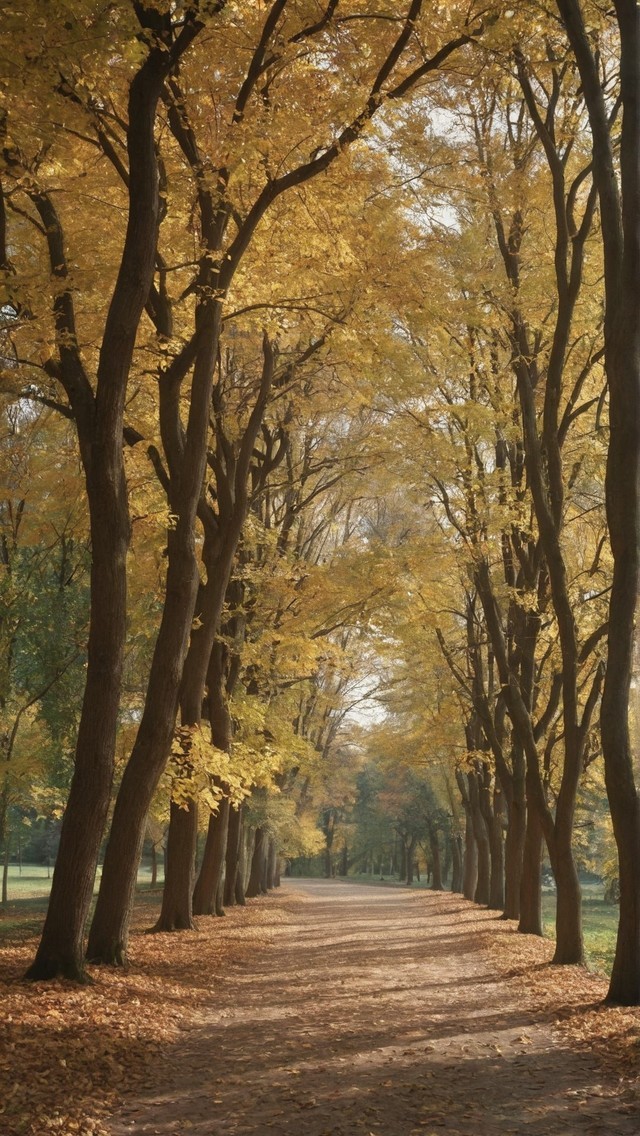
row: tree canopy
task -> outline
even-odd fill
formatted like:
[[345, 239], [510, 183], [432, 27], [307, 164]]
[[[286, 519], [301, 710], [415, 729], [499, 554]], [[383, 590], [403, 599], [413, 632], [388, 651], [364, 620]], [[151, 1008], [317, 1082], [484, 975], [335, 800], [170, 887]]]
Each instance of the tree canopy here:
[[[590, 0], [519, 4], [280, 0], [34, 2], [8, 11], [0, 35], [2, 82], [0, 185], [1, 373], [0, 420], [0, 837], [7, 866], [17, 826], [54, 824], [60, 831], [49, 913], [30, 977], [85, 977], [85, 961], [123, 964], [140, 854], [166, 841], [166, 879], [158, 929], [178, 929], [275, 884], [283, 864], [321, 855], [324, 871], [422, 871], [540, 935], [541, 871], [546, 855], [557, 887], [556, 963], [583, 962], [579, 869], [597, 870], [620, 895], [620, 928], [609, 997], [635, 1005], [640, 999], [640, 818], [636, 778], [638, 723], [632, 700], [638, 570], [640, 162], [638, 8], [625, 0], [606, 10]], [[85, 930], [99, 857], [104, 865], [87, 944]]]

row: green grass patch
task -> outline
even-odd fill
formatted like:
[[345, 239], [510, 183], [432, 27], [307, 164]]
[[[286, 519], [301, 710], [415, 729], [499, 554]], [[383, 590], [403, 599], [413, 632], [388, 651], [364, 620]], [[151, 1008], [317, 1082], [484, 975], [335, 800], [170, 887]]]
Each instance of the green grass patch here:
[[0, 943], [26, 939], [38, 934], [41, 930], [47, 910], [48, 896], [40, 896], [14, 900], [5, 907], [0, 906]]
[[[21, 868], [15, 864], [10, 864], [8, 872], [8, 896], [10, 904], [17, 900], [38, 897], [48, 897], [50, 891], [53, 868], [48, 870], [46, 866], [39, 865], [25, 864]], [[139, 868], [137, 879], [138, 886], [149, 886], [151, 879], [151, 870], [146, 864]], [[99, 868], [96, 878], [95, 892], [98, 888], [100, 879], [101, 868]], [[162, 870], [159, 875], [158, 883], [162, 883], [163, 877]]]
[[[51, 883], [46, 867], [38, 865], [23, 865], [21, 872], [17, 865], [10, 865], [8, 881], [8, 902], [6, 906], [0, 905], [0, 944], [21, 941], [40, 934], [46, 914]], [[158, 907], [162, 891], [162, 876], [154, 888], [150, 887], [151, 876], [149, 867], [144, 866], [138, 871], [136, 907], [154, 909]], [[99, 873], [94, 890], [96, 896], [99, 883]]]
[[[603, 887], [596, 885], [583, 885], [583, 927], [585, 950], [588, 964], [593, 970], [610, 976], [614, 956], [619, 914], [618, 904], [605, 903], [603, 896]], [[555, 892], [550, 890], [543, 893], [542, 905], [545, 937], [555, 938]]]
[[23, 865], [22, 870], [16, 865], [10, 865], [8, 872], [8, 891], [9, 901], [37, 897], [47, 897], [50, 891], [53, 869], [48, 870], [44, 865]]

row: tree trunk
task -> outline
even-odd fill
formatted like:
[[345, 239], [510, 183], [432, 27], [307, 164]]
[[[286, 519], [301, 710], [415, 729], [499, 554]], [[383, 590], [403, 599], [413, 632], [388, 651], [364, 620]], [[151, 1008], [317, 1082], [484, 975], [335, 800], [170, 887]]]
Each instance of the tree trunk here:
[[243, 888], [243, 893], [246, 898], [253, 864], [253, 855], [255, 848], [257, 828], [250, 826], [246, 829], [243, 848], [244, 848]]
[[452, 870], [451, 889], [452, 893], [457, 893], [461, 894], [463, 891], [463, 861], [462, 840], [460, 836], [456, 835], [451, 835], [450, 842], [452, 865]]
[[477, 847], [477, 876], [475, 892], [473, 898], [477, 904], [485, 906], [489, 904], [490, 884], [490, 846], [487, 828], [480, 806], [480, 775], [476, 772], [469, 772], [468, 776], [469, 794], [473, 830]]
[[[89, 937], [87, 956], [91, 961], [115, 965], [125, 965], [130, 918], [135, 890], [137, 869], [143, 842], [147, 813], [159, 779], [165, 767], [175, 727], [179, 682], [187, 649], [197, 587], [197, 570], [192, 541], [186, 525], [168, 534], [169, 559], [166, 596], [162, 621], [154, 652], [143, 714], [131, 755], [125, 769], [116, 801], [97, 902]], [[170, 870], [171, 846], [168, 842], [166, 849], [167, 870]]]
[[543, 936], [541, 899], [541, 869], [544, 840], [541, 822], [536, 810], [531, 805], [527, 811], [527, 818], [521, 881], [519, 932]]
[[[640, 1002], [640, 887], [638, 866], [640, 862], [640, 806], [637, 799], [627, 798], [625, 805], [621, 794], [615, 805], [616, 817], [614, 828], [618, 851], [620, 898], [618, 932], [612, 973], [606, 1001], [614, 1004], [637, 1006]], [[617, 785], [611, 792], [615, 795], [620, 790]], [[609, 785], [614, 780], [610, 776]]]
[[[194, 913], [213, 913], [224, 916], [224, 890], [222, 885], [227, 847], [230, 807], [228, 788], [224, 783], [216, 782], [224, 794], [220, 801], [217, 814], [211, 817], [201, 870], [194, 894]], [[229, 676], [230, 653], [227, 644], [221, 640], [215, 640], [211, 646], [206, 675], [207, 700], [206, 704], [211, 731], [211, 739], [216, 748], [230, 754], [233, 735], [233, 726], [227, 701], [235, 680]], [[227, 586], [227, 594], [233, 587], [233, 581]]]
[[[195, 871], [195, 853], [198, 822], [198, 812], [196, 802], [190, 801], [187, 809], [179, 807], [173, 800], [170, 807], [170, 821], [167, 842], [167, 872], [164, 885], [161, 912], [153, 932], [189, 930], [194, 928], [191, 896]], [[185, 889], [184, 884], [185, 877], [190, 881], [190, 886]]]
[[278, 853], [275, 839], [273, 837], [269, 839], [267, 862], [267, 889], [270, 890], [276, 887]]
[[446, 830], [443, 834], [444, 840], [444, 860], [442, 866], [442, 877], [445, 887], [451, 876], [452, 870], [452, 838], [447, 835]]
[[[219, 558], [214, 555], [217, 545], [206, 539], [204, 556], [208, 570], [207, 583], [199, 587], [198, 604], [201, 622], [198, 628], [193, 630], [184, 666], [180, 696], [182, 725], [188, 727], [201, 727], [206, 685], [208, 689], [207, 700], [212, 742], [228, 752], [231, 741], [230, 726], [224, 695], [224, 661], [226, 650], [223, 643], [215, 641], [224, 599], [221, 580], [213, 572]], [[190, 801], [189, 810], [196, 818], [196, 823], [186, 828], [173, 810], [169, 827], [170, 837], [172, 824], [180, 825], [180, 840], [169, 844], [167, 879], [171, 878], [166, 908], [164, 898], [158, 929], [181, 929], [180, 925], [166, 927], [173, 922], [173, 910], [192, 913], [194, 871], [198, 836], [198, 801]], [[211, 838], [207, 856], [208, 894], [205, 893], [205, 878], [199, 891], [199, 902], [215, 910], [219, 880], [223, 868], [228, 814], [228, 802], [221, 815], [223, 823], [219, 829], [215, 823], [209, 827]], [[185, 846], [189, 834], [193, 845], [191, 851]], [[171, 852], [175, 849], [176, 854], [173, 860]]]
[[8, 871], [9, 849], [10, 836], [7, 822], [8, 806], [8, 784], [5, 777], [5, 784], [0, 799], [0, 845], [3, 849], [3, 864], [2, 897], [0, 901], [2, 906], [6, 908], [8, 901]]
[[478, 861], [477, 846], [472, 818], [470, 811], [466, 813], [463, 882], [463, 894], [466, 899], [474, 901], [478, 878]]
[[[248, 503], [247, 478], [253, 445], [264, 413], [273, 374], [273, 351], [266, 335], [263, 340], [264, 367], [260, 389], [242, 439], [226, 509], [219, 495], [217, 517], [203, 505], [201, 493], [206, 461], [212, 382], [220, 335], [222, 298], [204, 290], [196, 305], [196, 330], [199, 336], [193, 372], [187, 432], [184, 440], [174, 384], [160, 383], [162, 439], [170, 469], [169, 503], [178, 523], [169, 532], [167, 589], [162, 622], [154, 654], [142, 723], [117, 799], [100, 891], [89, 944], [92, 959], [119, 963], [125, 957], [135, 880], [135, 865], [139, 857], [145, 817], [158, 781], [167, 760], [175, 716], [176, 695], [180, 688], [183, 725], [194, 725], [200, 721], [205, 678], [222, 615], [223, 604]], [[181, 683], [182, 663], [191, 628], [198, 577], [194, 541], [194, 523], [199, 505], [205, 530], [203, 556], [208, 578], [197, 594], [202, 605], [200, 625], [192, 634]], [[214, 223], [207, 235], [212, 250], [217, 249]], [[192, 704], [185, 715], [185, 698]]]
[[[194, 363], [187, 433], [184, 440], [174, 386], [167, 382], [160, 384], [162, 440], [171, 474], [168, 490], [169, 504], [177, 522], [167, 533], [168, 563], [166, 593], [161, 624], [154, 651], [143, 716], [117, 798], [98, 901], [89, 941], [89, 956], [98, 961], [119, 962], [125, 959], [130, 915], [135, 885], [135, 867], [142, 841], [144, 821], [156, 787], [167, 760], [175, 723], [177, 699], [179, 693], [183, 726], [196, 726], [200, 723], [205, 681], [213, 644], [220, 627], [220, 619], [247, 493], [239, 486], [239, 510], [221, 536], [216, 523], [206, 523], [202, 554], [207, 571], [206, 583], [200, 586], [194, 538], [195, 514], [199, 506], [206, 462], [212, 381], [220, 335], [222, 300], [203, 296], [196, 306], [196, 327], [199, 337]], [[198, 628], [191, 630], [196, 599], [201, 620]], [[185, 891], [193, 883], [186, 874], [183, 879]], [[179, 881], [173, 880], [171, 890], [175, 893]], [[186, 894], [179, 906], [187, 907]], [[186, 871], [187, 857], [180, 861]]]
[[58, 976], [84, 981], [84, 928], [92, 897], [99, 851], [110, 799], [125, 636], [126, 606], [126, 555], [129, 539], [128, 505], [121, 453], [110, 460], [103, 447], [103, 454], [94, 452], [92, 459], [96, 467], [87, 480], [92, 526], [91, 611], [86, 685], [76, 747], [74, 771], [61, 831], [46, 920], [35, 959], [26, 976], [31, 979], [46, 979]]
[[479, 791], [479, 804], [483, 819], [488, 840], [490, 869], [487, 904], [490, 909], [502, 911], [504, 904], [504, 848], [502, 822], [504, 802], [500, 786], [497, 779], [493, 786], [493, 801], [492, 797], [492, 775], [488, 762], [484, 762], [477, 772]]
[[151, 847], [151, 881], [150, 885], [152, 888], [156, 886], [157, 882], [157, 870], [158, 866], [157, 859], [157, 849], [155, 843], [152, 842]]
[[332, 849], [335, 834], [336, 818], [336, 809], [326, 809], [324, 814], [323, 829], [325, 836], [324, 863], [324, 870], [325, 878], [332, 878], [333, 874]]
[[581, 908], [581, 890], [571, 845], [572, 823], [562, 825], [556, 822], [556, 838], [552, 863], [556, 884], [556, 946], [553, 960], [554, 964], [582, 964], [584, 960]]
[[[640, 1005], [640, 804], [628, 727], [628, 711], [633, 659], [634, 618], [637, 608], [640, 541], [640, 315], [636, 301], [640, 284], [640, 172], [637, 165], [640, 146], [640, 9], [632, 3], [616, 4], [621, 40], [621, 89], [623, 105], [621, 152], [623, 251], [616, 249], [608, 215], [602, 227], [605, 244], [606, 284], [605, 360], [610, 394], [610, 438], [606, 476], [607, 515], [614, 559], [614, 571], [610, 607], [607, 668], [602, 702], [601, 725], [606, 784], [619, 859], [620, 911], [616, 948], [607, 1001], [625, 1005]], [[601, 180], [609, 175], [596, 148], [596, 174], [602, 202]]]
[[478, 848], [475, 833], [469, 787], [469, 782], [461, 770], [457, 769], [455, 774], [465, 814], [465, 827], [463, 869], [463, 882], [462, 891], [465, 898], [473, 901], [476, 894], [478, 878]]
[[407, 852], [404, 838], [401, 837], [399, 843], [400, 858], [399, 859], [399, 880], [402, 881], [406, 880], [407, 876]]
[[265, 839], [263, 842], [261, 855], [260, 870], [260, 894], [265, 895], [268, 893], [268, 878], [269, 856], [269, 840]]
[[[230, 508], [225, 508], [220, 497], [218, 516], [204, 509], [200, 498], [206, 453], [208, 415], [215, 350], [219, 341], [221, 318], [221, 303], [204, 301], [196, 313], [196, 327], [202, 331], [201, 344], [195, 362], [189, 421], [204, 427], [204, 436], [194, 427], [195, 437], [183, 447], [188, 470], [182, 470], [179, 484], [187, 486], [175, 531], [180, 531], [183, 514], [192, 513], [189, 551], [193, 554], [193, 525], [196, 507], [200, 504], [205, 534], [202, 555], [206, 571], [206, 582], [198, 588], [197, 602], [200, 624], [192, 633], [181, 681], [180, 694], [182, 725], [198, 726], [202, 719], [205, 683], [208, 689], [207, 705], [213, 744], [228, 753], [231, 744], [232, 726], [228, 710], [226, 685], [228, 653], [226, 646], [219, 638], [224, 601], [229, 585], [235, 555], [248, 506], [247, 479], [253, 446], [264, 412], [273, 374], [273, 352], [266, 334], [263, 340], [264, 365], [261, 386], [243, 437], [233, 478], [233, 491], [229, 494]], [[171, 890], [171, 902], [176, 904], [180, 882], [175, 872], [182, 871], [182, 886], [184, 894], [179, 902], [181, 910], [191, 905], [192, 874], [187, 872], [187, 852], [174, 863]], [[216, 852], [217, 881], [213, 883], [213, 902], [219, 914], [223, 913], [219, 886], [224, 860], [224, 845], [220, 855]], [[226, 843], [228, 806], [224, 807], [222, 819], [226, 822], [219, 832], [221, 845]], [[204, 392], [206, 395], [206, 413], [197, 416]], [[163, 766], [162, 762], [154, 769], [158, 777]], [[198, 395], [198, 406], [194, 407], [194, 390]], [[171, 917], [162, 911], [161, 922]], [[193, 828], [194, 854], [197, 830]], [[191, 476], [198, 462], [197, 475]]]
[[430, 826], [429, 831], [429, 843], [431, 852], [432, 866], [432, 879], [431, 890], [438, 891], [444, 890], [442, 875], [440, 848], [438, 832], [435, 827]]
[[599, 68], [578, 0], [556, 0], [578, 65], [590, 119], [593, 144], [593, 169], [599, 197], [605, 270], [605, 366], [608, 380], [610, 436], [605, 485], [608, 524], [615, 567], [610, 599], [607, 667], [602, 702], [601, 729], [606, 784], [619, 859], [620, 914], [615, 955], [607, 999], [627, 1006], [640, 1004], [640, 804], [629, 735], [628, 714], [633, 654], [634, 618], [637, 604], [640, 542], [639, 477], [640, 453], [640, 313], [636, 299], [640, 291], [640, 82], [640, 11], [635, 3], [616, 3], [615, 12], [620, 32], [622, 125], [620, 148], [621, 186], [618, 181], [609, 121], [609, 110], [602, 93]]
[[[190, 708], [182, 716], [183, 725], [195, 724], [200, 720], [202, 696], [208, 656], [202, 661], [196, 634], [189, 640], [198, 586], [198, 574], [193, 536], [193, 515], [198, 495], [183, 508], [175, 528], [168, 533], [168, 555], [167, 588], [162, 620], [154, 652], [142, 719], [117, 797], [98, 898], [89, 938], [88, 957], [95, 961], [122, 965], [126, 958], [130, 917], [135, 889], [136, 871], [143, 839], [147, 812], [160, 777], [165, 767], [174, 731], [180, 683], [187, 692]], [[167, 861], [170, 869], [171, 850], [167, 844]], [[179, 905], [183, 909], [187, 906], [186, 898]], [[186, 869], [188, 858], [180, 861]], [[178, 886], [174, 878], [172, 891]], [[189, 667], [189, 654], [193, 661]]]
[[226, 795], [220, 800], [217, 813], [210, 816], [203, 858], [193, 894], [193, 914], [198, 915], [223, 915], [224, 911], [218, 899], [218, 894], [222, 878], [226, 851], [229, 820], [229, 799]]
[[[223, 902], [225, 906], [233, 906], [237, 903], [236, 888], [239, 874], [241, 845], [243, 841], [242, 806], [230, 808], [225, 867], [225, 876]], [[244, 887], [242, 890], [244, 899]]]
[[258, 827], [255, 832], [255, 839], [253, 849], [249, 879], [245, 894], [247, 898], [253, 898], [258, 896], [262, 892], [264, 848], [266, 841], [266, 835], [263, 827]]
[[247, 855], [248, 832], [245, 832], [245, 828], [244, 823], [241, 818], [240, 827], [239, 846], [238, 855], [235, 891], [236, 904], [240, 906], [246, 906], [247, 867], [248, 853]]
[[[62, 381], [74, 411], [86, 481], [92, 547], [91, 592], [87, 674], [75, 754], [74, 772], [62, 826], [47, 915], [36, 957], [25, 977], [41, 980], [59, 975], [80, 981], [84, 979], [83, 951], [84, 929], [92, 897], [98, 856], [110, 801], [126, 627], [126, 561], [130, 532], [122, 441], [124, 404], [137, 331], [153, 279], [159, 210], [158, 173], [155, 145], [156, 108], [164, 80], [179, 58], [163, 46], [152, 48], [129, 88], [127, 143], [129, 162], [129, 216], [121, 262], [104, 329], [97, 370], [96, 396], [92, 394], [76, 344], [72, 293], [68, 291], [56, 303]], [[35, 206], [52, 214], [45, 224], [52, 270], [59, 278], [67, 276], [64, 242], [54, 209], [41, 195]], [[182, 52], [196, 35], [200, 26], [192, 21], [185, 29]], [[137, 870], [141, 845], [136, 845], [134, 861]]]
[[411, 886], [414, 880], [415, 860], [414, 860], [416, 845], [417, 847], [417, 837], [412, 836], [406, 849], [406, 880], [407, 886]]
[[505, 895], [504, 890], [504, 849], [503, 826], [504, 803], [502, 794], [497, 784], [494, 788], [494, 800], [489, 829], [491, 873], [490, 877], [489, 900], [488, 906], [492, 910], [503, 911]]
[[513, 747], [512, 756], [513, 772], [510, 794], [506, 793], [508, 826], [506, 835], [504, 852], [505, 862], [505, 896], [504, 919], [520, 920], [520, 901], [527, 814], [526, 807], [525, 776], [525, 761], [521, 746], [516, 742]]

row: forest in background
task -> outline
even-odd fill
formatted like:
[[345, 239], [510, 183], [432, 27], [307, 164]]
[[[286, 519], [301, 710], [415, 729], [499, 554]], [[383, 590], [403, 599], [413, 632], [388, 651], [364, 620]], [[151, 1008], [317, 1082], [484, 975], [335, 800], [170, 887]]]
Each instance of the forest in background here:
[[[283, 862], [323, 854], [327, 871], [400, 869], [410, 881], [419, 846], [437, 887], [449, 867], [450, 886], [540, 935], [543, 850], [557, 890], [556, 963], [584, 961], [579, 866], [598, 874], [621, 905], [610, 999], [640, 1002], [640, 816], [636, 784], [640, 726], [632, 683], [638, 547], [640, 180], [640, 16], [630, 0], [606, 10], [592, 2], [399, 4], [302, 0], [163, 3], [27, 0], [6, 12], [1, 34], [0, 270], [2, 274], [0, 496], [0, 832], [5, 868], [25, 845], [43, 863], [56, 860], [48, 916], [30, 977], [84, 977], [87, 960], [120, 966], [126, 958], [132, 904], [142, 847], [166, 860], [159, 930], [178, 930], [276, 884]], [[87, 927], [98, 860], [102, 863], [97, 904]]]

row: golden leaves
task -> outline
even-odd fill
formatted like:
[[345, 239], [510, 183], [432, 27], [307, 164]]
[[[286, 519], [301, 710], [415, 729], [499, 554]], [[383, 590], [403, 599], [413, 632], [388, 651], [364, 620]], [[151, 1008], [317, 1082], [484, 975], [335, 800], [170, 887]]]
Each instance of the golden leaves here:
[[[0, 953], [0, 992], [3, 1008], [3, 1027], [0, 1033], [0, 1080], [4, 1086], [0, 1105], [0, 1129], [4, 1136], [108, 1136], [108, 1119], [126, 1092], [143, 1092], [154, 1079], [155, 1071], [170, 1047], [184, 1039], [184, 1031], [199, 1024], [204, 998], [213, 1000], [215, 984], [229, 958], [236, 962], [270, 936], [258, 904], [229, 913], [224, 930], [217, 926], [215, 935], [208, 927], [179, 936], [142, 934], [156, 915], [157, 894], [138, 898], [132, 948], [134, 962], [126, 972], [97, 968], [92, 972], [93, 983], [80, 988], [64, 981], [36, 988], [19, 982], [36, 947], [32, 935], [33, 914], [17, 916], [17, 928], [9, 938], [4, 929]], [[202, 978], [207, 974], [212, 985], [208, 994], [203, 993]]]

